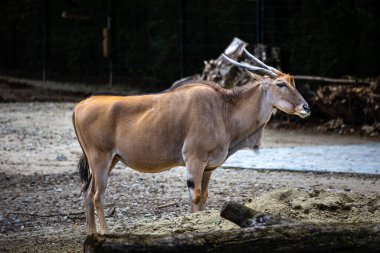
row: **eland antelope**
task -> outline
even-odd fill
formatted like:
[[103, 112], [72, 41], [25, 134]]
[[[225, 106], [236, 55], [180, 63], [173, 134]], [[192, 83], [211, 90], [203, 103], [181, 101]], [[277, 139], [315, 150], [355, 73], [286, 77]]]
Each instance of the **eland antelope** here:
[[87, 234], [96, 233], [95, 209], [99, 219], [101, 233], [108, 233], [108, 227], [105, 218], [103, 203], [108, 177], [115, 164], [120, 161], [129, 167], [141, 172], [154, 173], [161, 172], [177, 166], [186, 166], [186, 177], [192, 212], [204, 209], [208, 194], [208, 185], [212, 171], [225, 162], [227, 158], [239, 150], [245, 148], [257, 149], [260, 145], [263, 129], [270, 118], [274, 108], [303, 117], [309, 116], [310, 112], [308, 105], [296, 88], [293, 77], [265, 64], [246, 51], [245, 52], [258, 66], [237, 62], [224, 55], [222, 56], [232, 64], [244, 69], [252, 76], [252, 80], [246, 85], [232, 89], [225, 89], [212, 82], [196, 81], [178, 85], [158, 94], [127, 96], [96, 95], [82, 101], [74, 108], [73, 121], [75, 131], [83, 152], [78, 166], [83, 187], [87, 227]]

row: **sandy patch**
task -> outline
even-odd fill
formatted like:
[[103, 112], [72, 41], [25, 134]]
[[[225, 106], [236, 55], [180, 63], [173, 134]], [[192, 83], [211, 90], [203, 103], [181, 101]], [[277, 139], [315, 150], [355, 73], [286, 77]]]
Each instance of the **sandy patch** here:
[[205, 211], [199, 212], [184, 216], [173, 218], [163, 219], [156, 222], [136, 225], [135, 227], [129, 230], [130, 233], [137, 234], [171, 234], [175, 233], [196, 232], [205, 232], [222, 230], [226, 230], [240, 227], [231, 222], [222, 218], [217, 210], [213, 210], [211, 211]]
[[371, 194], [366, 195], [357, 193], [340, 192], [321, 190], [317, 190], [310, 192], [297, 189], [280, 189], [261, 196], [257, 198], [246, 206], [262, 212], [266, 212], [305, 221], [316, 222], [341, 222], [346, 223], [365, 222], [380, 223], [380, 202], [379, 195]]
[[[380, 223], [380, 202], [379, 195], [373, 194], [366, 196], [364, 194], [317, 190], [309, 192], [298, 189], [287, 189], [285, 188], [267, 193], [259, 197], [253, 199], [247, 206], [253, 209], [261, 212], [274, 214], [302, 221], [309, 222], [353, 223], [360, 222]], [[238, 226], [220, 217], [218, 210], [211, 210], [174, 218], [163, 219], [151, 223], [139, 224], [126, 232], [134, 234], [169, 234], [189, 232], [206, 232], [239, 228]]]

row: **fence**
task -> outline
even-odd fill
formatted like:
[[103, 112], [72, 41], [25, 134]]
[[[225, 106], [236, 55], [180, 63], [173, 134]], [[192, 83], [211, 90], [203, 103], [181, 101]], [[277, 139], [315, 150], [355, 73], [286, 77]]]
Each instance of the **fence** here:
[[[89, 1], [69, 0], [40, 0], [18, 1], [7, 0], [2, 2], [0, 21], [0, 74], [51, 80], [99, 83], [108, 83], [111, 69], [113, 82], [135, 85], [148, 84], [157, 87], [165, 86], [183, 76], [201, 72], [204, 60], [216, 58], [234, 37], [239, 37], [252, 44], [259, 42], [272, 46], [279, 46], [281, 50], [282, 66], [284, 70], [296, 74], [323, 75], [335, 77], [350, 75], [362, 77], [379, 75], [380, 64], [378, 31], [380, 30], [380, 2], [375, 0], [359, 1], [316, 1], [286, 0], [282, 1], [266, 0], [241, 0], [237, 1], [217, 0], [204, 1], [188, 0], [150, 0], [142, 1], [100, 0]], [[107, 35], [109, 30], [110, 57], [103, 58], [103, 35]]]

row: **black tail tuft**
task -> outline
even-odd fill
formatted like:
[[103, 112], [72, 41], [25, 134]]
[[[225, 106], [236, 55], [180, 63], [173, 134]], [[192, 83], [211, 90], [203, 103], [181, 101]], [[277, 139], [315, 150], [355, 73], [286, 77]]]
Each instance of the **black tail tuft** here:
[[91, 182], [92, 176], [90, 171], [89, 168], [88, 160], [85, 154], [83, 154], [80, 159], [78, 163], [78, 168], [80, 176], [80, 179], [83, 185], [82, 188], [82, 192], [86, 192]]

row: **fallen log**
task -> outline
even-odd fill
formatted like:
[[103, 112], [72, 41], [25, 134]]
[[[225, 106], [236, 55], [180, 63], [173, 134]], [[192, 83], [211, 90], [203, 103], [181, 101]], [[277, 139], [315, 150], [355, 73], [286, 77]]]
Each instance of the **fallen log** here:
[[183, 253], [192, 252], [218, 252], [223, 253], [232, 252], [236, 253], [241, 252], [359, 252], [363, 251], [368, 252], [380, 252], [380, 224], [318, 224], [296, 223], [297, 224], [277, 225], [258, 227], [203, 233], [189, 233], [169, 235], [133, 235], [129, 234], [111, 235], [99, 235], [95, 234], [87, 237], [84, 243], [84, 252], [88, 253], [107, 252], [113, 253], [128, 252], [153, 252], [157, 253], [168, 252], [179, 252]]
[[88, 253], [107, 252], [113, 253], [126, 252], [153, 252], [157, 253], [166, 252], [222, 252], [299, 252], [357, 252], [361, 251], [372, 252], [380, 252], [380, 224], [364, 223], [347, 224], [329, 223], [303, 223], [299, 221], [267, 213], [262, 213], [235, 202], [226, 202], [221, 209], [220, 216], [239, 225], [243, 229], [237, 229], [204, 233], [187, 233], [168, 235], [135, 235], [131, 234], [111, 235], [89, 235], [84, 242], [84, 252]]

